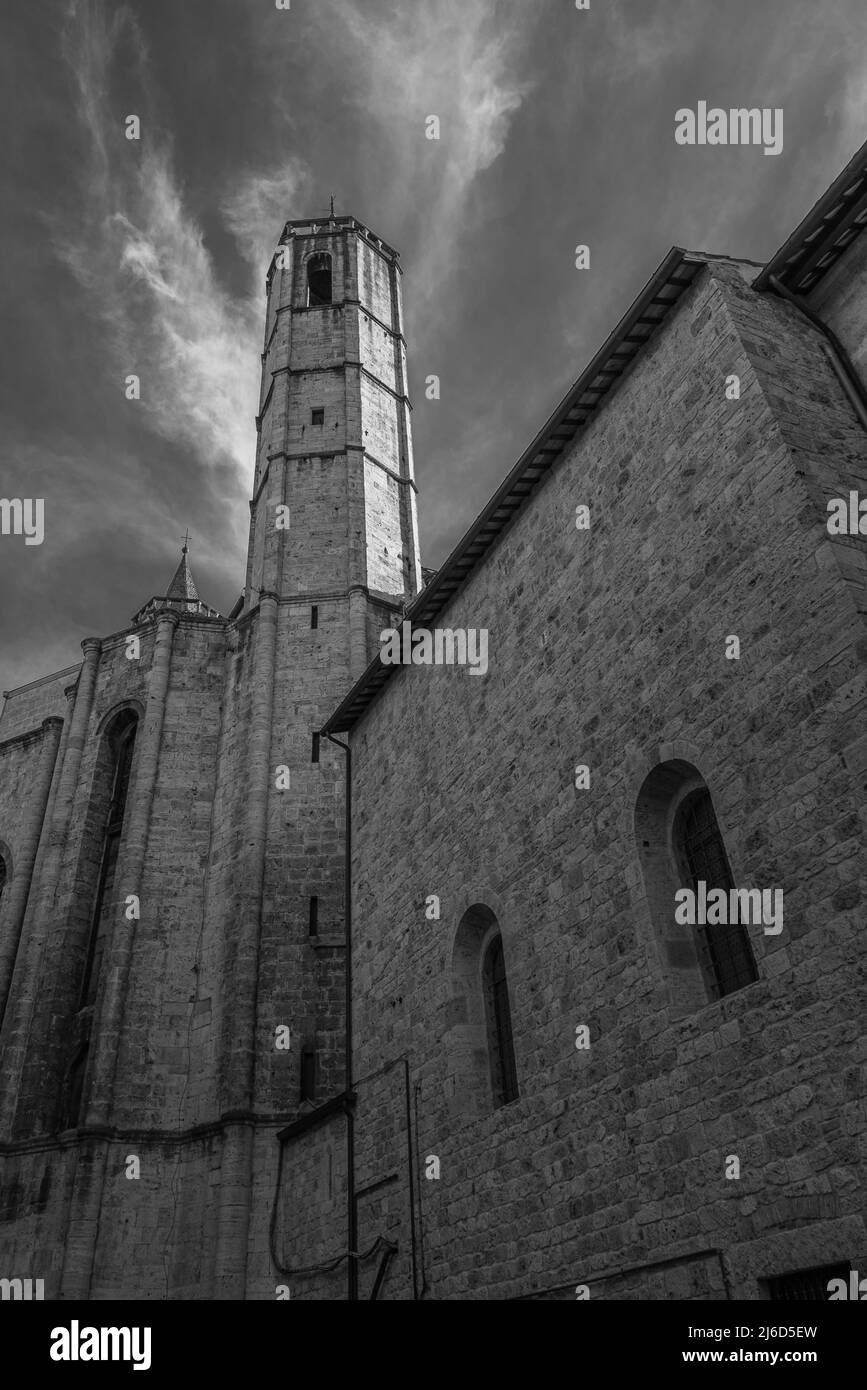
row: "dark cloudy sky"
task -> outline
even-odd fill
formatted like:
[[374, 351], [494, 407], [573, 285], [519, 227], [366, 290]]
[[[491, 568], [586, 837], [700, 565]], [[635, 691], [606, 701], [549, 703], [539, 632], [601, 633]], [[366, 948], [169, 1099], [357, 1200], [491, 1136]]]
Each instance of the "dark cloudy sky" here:
[[[0, 23], [2, 367], [0, 385], [0, 497], [44, 497], [47, 535], [41, 548], [0, 537], [0, 688], [8, 689], [78, 660], [81, 637], [119, 631], [146, 597], [165, 590], [189, 524], [194, 568], [204, 599], [227, 613], [242, 587], [262, 327], [264, 274], [283, 221], [326, 211], [329, 195], [402, 251], [424, 563], [439, 565], [672, 244], [760, 260], [770, 256], [867, 135], [867, 3], [857, 0], [595, 0], [586, 14], [570, 0], [293, 0], [287, 12], [270, 0], [3, 0]], [[713, 105], [784, 108], [784, 153], [767, 158], [759, 148], [677, 147], [673, 113], [704, 98]], [[133, 371], [142, 377], [143, 402], [126, 402], [122, 380]], [[124, 139], [124, 118], [134, 112], [143, 120], [139, 144]], [[424, 378], [442, 376], [442, 401], [425, 401]], [[591, 271], [573, 268], [577, 243], [591, 245]], [[424, 120], [439, 114], [443, 139], [425, 141]]]

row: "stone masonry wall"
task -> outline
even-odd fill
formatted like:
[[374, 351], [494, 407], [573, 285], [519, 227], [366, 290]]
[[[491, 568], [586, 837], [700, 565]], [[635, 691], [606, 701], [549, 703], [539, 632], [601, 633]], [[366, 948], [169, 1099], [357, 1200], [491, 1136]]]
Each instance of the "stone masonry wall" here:
[[[864, 1267], [865, 1146], [864, 789], [849, 754], [862, 737], [866, 695], [864, 639], [851, 586], [827, 545], [824, 491], [853, 479], [867, 487], [863, 434], [828, 364], [788, 306], [751, 292], [748, 271], [720, 262], [702, 274], [636, 366], [437, 621], [439, 626], [490, 631], [490, 674], [430, 666], [397, 672], [354, 733], [356, 1064], [359, 1073], [408, 1054], [418, 1101], [417, 1155], [440, 1157], [440, 1181], [420, 1177], [429, 1297], [537, 1297], [588, 1282], [597, 1297], [716, 1297], [763, 1297], [763, 1279], [845, 1257]], [[782, 888], [786, 920], [780, 937], [750, 931], [760, 978], [746, 989], [676, 1017], [647, 899], [635, 829], [636, 797], [650, 770], [673, 759], [697, 768], [709, 786], [737, 886]], [[495, 913], [503, 935], [521, 1096], [512, 1104], [474, 1116], [461, 1113], [463, 1002], [453, 980], [454, 937], [465, 911], [481, 902]], [[591, 767], [591, 790], [574, 790], [575, 765]], [[575, 531], [577, 505], [591, 506], [592, 531]], [[442, 920], [425, 920], [428, 895], [441, 897]], [[725, 660], [727, 636], [741, 638], [741, 661]], [[590, 1027], [590, 1052], [575, 1050], [577, 1025]], [[727, 375], [740, 376], [741, 399], [726, 400]], [[741, 1180], [724, 1179], [729, 1155], [740, 1157]], [[382, 1016], [394, 1019], [384, 1046]]]
[[[11, 1119], [0, 1133], [4, 1199], [0, 1204], [0, 1257], [15, 1261], [27, 1250], [50, 1264], [52, 1297], [73, 1288], [94, 1297], [275, 1297], [269, 1226], [277, 1179], [277, 1134], [288, 1122], [344, 1085], [343, 754], [313, 738], [370, 657], [381, 625], [415, 589], [414, 516], [396, 481], [365, 454], [404, 477], [411, 455], [406, 411], [396, 272], [389, 257], [353, 231], [299, 237], [270, 281], [246, 606], [237, 624], [188, 618], [141, 628], [141, 661], [127, 660], [125, 632], [87, 646], [96, 692], [66, 781], [69, 815], [62, 826], [52, 821], [44, 871], [38, 862], [16, 975], [11, 1056], [22, 1068]], [[136, 855], [140, 921], [110, 921], [93, 1012], [79, 1007], [102, 851], [112, 766], [103, 733], [122, 704], [140, 716], [115, 889]], [[29, 740], [1, 743], [0, 813], [11, 822], [21, 809], [28, 777]], [[66, 700], [54, 679], [9, 700], [3, 730], [31, 733], [28, 720]], [[333, 306], [306, 305], [306, 257], [324, 250], [333, 255]], [[89, 1028], [91, 1040], [77, 1129], [64, 1129], [70, 1070]], [[302, 1097], [302, 1056], [315, 1053], [315, 1091]], [[163, 714], [157, 716], [148, 699], [168, 670]], [[292, 524], [281, 534], [274, 525], [277, 505], [289, 505]], [[145, 743], [153, 795], [144, 795], [141, 771]], [[288, 1052], [274, 1046], [281, 1026], [292, 1033]], [[118, 1026], [106, 1045], [107, 1000]], [[141, 1161], [140, 1179], [126, 1177], [129, 1156]], [[99, 1100], [91, 1105], [91, 1078], [99, 1073]], [[126, 981], [122, 1007], [113, 994], [117, 981]], [[278, 768], [288, 770], [290, 785], [277, 787]], [[323, 427], [311, 422], [316, 407], [326, 410]], [[98, 1133], [84, 1122], [97, 1113]]]
[[[405, 1071], [402, 1058], [370, 1075], [357, 1078], [355, 1116], [355, 1172], [359, 1247], [358, 1298], [368, 1300], [385, 1261], [380, 1300], [407, 1300], [413, 1296], [412, 1230], [415, 1219], [417, 1284], [420, 1290], [421, 1251], [418, 1182], [411, 1192]], [[345, 1300], [347, 1293], [347, 1243], [346, 1117], [338, 1112], [322, 1126], [285, 1142], [277, 1215], [277, 1251], [293, 1301]], [[269, 1212], [273, 1189], [267, 1195]], [[333, 1269], [316, 1268], [333, 1264]]]
[[[212, 1297], [222, 1178], [221, 1118], [228, 1104], [222, 1045], [227, 1023], [239, 1004], [231, 989], [237, 894], [245, 871], [244, 812], [250, 784], [249, 725], [259, 621], [255, 613], [232, 629], [216, 623], [181, 622], [174, 639], [170, 681], [141, 892], [142, 920], [119, 930], [134, 932], [126, 1006], [117, 1052], [102, 1207], [93, 1262], [92, 1297]], [[343, 759], [327, 742], [313, 763], [313, 735], [349, 686], [349, 604], [344, 600], [320, 604], [317, 629], [312, 629], [309, 603], [283, 603], [278, 621], [263, 919], [258, 963], [255, 1106], [261, 1128], [254, 1141], [255, 1212], [250, 1237], [250, 1297], [274, 1298], [267, 1228], [276, 1181], [277, 1132], [299, 1112], [301, 1051], [306, 1044], [317, 1049], [317, 1100], [340, 1089], [343, 1079]], [[99, 1172], [86, 1139], [54, 1134], [53, 1105], [64, 1062], [65, 1030], [85, 952], [96, 857], [87, 850], [89, 805], [105, 721], [123, 701], [146, 706], [153, 632], [142, 631], [142, 661], [128, 662], [122, 638], [104, 644], [60, 881], [76, 883], [69, 913], [51, 924], [19, 1097], [15, 1144], [5, 1149], [0, 1210], [0, 1250], [5, 1268], [36, 1260], [51, 1298], [60, 1293], [66, 1222], [85, 1209]], [[31, 758], [27, 740], [8, 746], [8, 766], [22, 769], [3, 783], [20, 815]], [[287, 1054], [275, 1050], [275, 1026], [290, 1026], [293, 1046]], [[281, 795], [274, 785], [277, 765], [290, 767], [292, 789]], [[317, 936], [310, 936], [310, 896], [319, 898]], [[127, 1156], [141, 1160], [141, 1179], [126, 1179]]]
[[39, 726], [42, 720], [49, 717], [65, 717], [67, 704], [64, 690], [76, 682], [79, 667], [75, 666], [9, 693], [5, 698], [0, 716], [0, 744], [31, 731]]
[[834, 266], [822, 279], [809, 297], [810, 306], [836, 334], [850, 355], [863, 380], [867, 379], [867, 241], [860, 235]]

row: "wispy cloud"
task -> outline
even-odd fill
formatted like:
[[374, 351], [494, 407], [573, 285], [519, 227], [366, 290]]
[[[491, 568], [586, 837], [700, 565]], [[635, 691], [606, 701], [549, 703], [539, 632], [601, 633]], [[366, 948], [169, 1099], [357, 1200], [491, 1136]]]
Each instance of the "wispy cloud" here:
[[[42, 438], [37, 444], [6, 432], [6, 421], [2, 420], [5, 445], [20, 477], [31, 479], [35, 492], [46, 498], [46, 543], [41, 555], [54, 564], [62, 562], [65, 556], [76, 553], [94, 530], [94, 519], [98, 518], [109, 534], [123, 545], [144, 534], [177, 530], [172, 500], [159, 498], [148, 491], [136, 458], [119, 455], [113, 447], [91, 450], [85, 453], [55, 447]], [[112, 479], [112, 491], [107, 494], [103, 485], [109, 475]]]
[[[141, 403], [155, 432], [188, 448], [204, 468], [229, 465], [246, 488], [251, 473], [258, 384], [258, 350], [261, 333], [261, 281], [290, 196], [303, 184], [303, 169], [295, 160], [274, 176], [250, 175], [223, 205], [227, 223], [256, 273], [256, 293], [238, 300], [220, 282], [211, 253], [174, 170], [171, 141], [159, 132], [158, 113], [142, 116], [141, 141], [126, 141], [118, 130], [118, 115], [107, 99], [114, 67], [122, 53], [140, 80], [143, 105], [153, 107], [146, 48], [134, 14], [122, 5], [107, 11], [102, 3], [79, 0], [71, 6], [64, 50], [77, 84], [77, 113], [86, 135], [81, 216], [76, 226], [56, 227], [55, 250], [89, 292], [110, 335], [111, 365], [119, 387], [131, 372], [141, 377]], [[237, 527], [243, 528], [243, 511], [238, 508]]]
[[693, 47], [696, 37], [706, 26], [706, 17], [692, 0], [665, 0], [661, 5], [652, 0], [642, 0], [637, 6], [633, 0], [610, 0], [597, 14], [608, 41], [605, 56], [605, 71], [608, 82], [627, 80], [658, 73], [664, 67], [669, 67], [687, 55]]
[[[171, 497], [162, 497], [148, 485], [136, 460], [111, 447], [90, 447], [85, 453], [54, 446], [43, 438], [37, 444], [16, 435], [9, 421], [1, 419], [5, 467], [14, 467], [16, 477], [29, 479], [31, 493], [45, 500], [45, 539], [40, 548], [7, 547], [0, 556], [0, 587], [18, 620], [4, 628], [0, 642], [0, 688], [9, 689], [79, 660], [79, 639], [99, 630], [99, 616], [118, 628], [148, 596], [149, 557], [141, 542], [144, 536], [178, 537], [179, 528]], [[138, 575], [140, 586], [125, 612], [115, 607], [116, 584], [107, 577], [118, 562]], [[19, 617], [26, 606], [26, 624]], [[169, 570], [159, 576], [168, 583]], [[94, 546], [100, 547], [94, 565]]]
[[221, 210], [226, 224], [235, 237], [241, 251], [253, 270], [257, 295], [255, 311], [261, 316], [261, 284], [280, 234], [291, 210], [297, 210], [307, 197], [311, 186], [309, 171], [299, 158], [290, 157], [284, 165], [267, 174], [258, 173], [245, 176], [230, 195], [224, 198]]
[[841, 165], [855, 153], [867, 137], [867, 52], [864, 47], [867, 36], [867, 15], [858, 22], [857, 32], [850, 35], [847, 48], [849, 70], [842, 82], [838, 82], [833, 93], [826, 106], [826, 114], [839, 131], [833, 154], [824, 151], [825, 163]]
[[[413, 267], [413, 292], [427, 311], [455, 266], [455, 255], [470, 218], [472, 186], [505, 150], [511, 123], [533, 85], [522, 71], [529, 31], [535, 20], [532, 4], [500, 5], [487, 0], [431, 0], [423, 5], [393, 4], [372, 6], [365, 0], [336, 0], [321, 17], [331, 36], [339, 35], [354, 60], [345, 66], [351, 85], [347, 97], [374, 126], [383, 164], [397, 172], [389, 197], [402, 205], [437, 210], [421, 229]], [[441, 141], [425, 139], [425, 118], [436, 114], [441, 120]]]

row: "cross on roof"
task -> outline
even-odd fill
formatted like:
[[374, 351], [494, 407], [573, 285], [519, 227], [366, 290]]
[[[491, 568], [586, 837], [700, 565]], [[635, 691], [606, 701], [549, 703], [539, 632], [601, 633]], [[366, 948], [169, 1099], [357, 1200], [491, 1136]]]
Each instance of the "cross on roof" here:
[[183, 552], [185, 555], [188, 551], [189, 542], [191, 538], [187, 527], [185, 535], [182, 539], [183, 541]]

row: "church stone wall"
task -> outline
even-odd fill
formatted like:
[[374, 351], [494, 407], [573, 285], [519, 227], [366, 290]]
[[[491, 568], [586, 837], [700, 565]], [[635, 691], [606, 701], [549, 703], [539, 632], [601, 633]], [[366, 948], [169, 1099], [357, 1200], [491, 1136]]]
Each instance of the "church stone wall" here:
[[[0, 1140], [20, 1178], [9, 1231], [43, 1220], [38, 1247], [66, 1246], [57, 1288], [91, 1296], [275, 1297], [268, 1219], [276, 1184], [277, 1132], [344, 1086], [344, 755], [315, 736], [370, 658], [377, 632], [394, 608], [415, 594], [415, 512], [388, 474], [366, 468], [365, 451], [405, 478], [410, 460], [407, 408], [396, 399], [405, 378], [393, 253], [336, 221], [323, 231], [292, 233], [270, 281], [245, 607], [237, 623], [172, 616], [139, 628], [141, 660], [127, 660], [126, 633], [86, 644], [85, 680], [72, 695], [77, 731], [44, 872], [37, 871], [32, 921], [25, 929], [4, 1043], [21, 1080], [0, 1089]], [[133, 856], [140, 921], [111, 921], [94, 1005], [79, 1009], [104, 840], [113, 763], [102, 742], [106, 724], [124, 702], [141, 715], [117, 870], [117, 892]], [[307, 308], [307, 258], [326, 249], [333, 257], [333, 305]], [[52, 682], [8, 701], [4, 732], [55, 706]], [[22, 760], [29, 745], [0, 742], [12, 772], [3, 795], [19, 810], [29, 774]], [[68, 1188], [43, 1209], [35, 1205], [45, 1180], [55, 1194], [61, 1166]], [[141, 1162], [141, 1177], [131, 1182], [122, 1169], [130, 1154]], [[190, 1249], [189, 1231], [200, 1228], [202, 1256]], [[289, 508], [288, 525], [277, 530], [277, 507]], [[289, 1050], [277, 1046], [281, 1029], [289, 1029]], [[145, 745], [146, 786], [137, 775]], [[310, 416], [320, 406], [326, 414], [321, 428]], [[83, 1072], [84, 1105], [74, 1102]]]
[[[174, 635], [170, 678], [141, 892], [141, 920], [128, 928], [134, 936], [107, 1140], [54, 1134], [52, 1115], [68, 1039], [64, 1021], [75, 1004], [75, 984], [81, 964], [99, 836], [88, 816], [104, 725], [121, 702], [146, 708], [154, 630], [141, 630], [141, 661], [127, 661], [123, 637], [104, 644], [60, 875], [62, 909], [51, 920], [18, 1104], [17, 1144], [5, 1150], [0, 1236], [4, 1265], [34, 1264], [34, 1277], [45, 1277], [47, 1297], [58, 1297], [76, 1262], [91, 1298], [213, 1297], [225, 1175], [223, 1115], [230, 1105], [226, 1043], [236, 1005], [233, 966], [240, 921], [239, 898], [248, 870], [245, 812], [251, 790], [250, 715], [257, 689], [255, 655], [262, 635], [258, 612], [229, 630], [221, 623], [182, 621]], [[318, 628], [312, 629], [309, 603], [282, 603], [277, 633], [264, 895], [258, 969], [256, 1084], [252, 1182], [257, 1193], [249, 1237], [247, 1297], [274, 1299], [275, 1283], [269, 1252], [269, 1216], [276, 1187], [277, 1133], [299, 1111], [301, 1049], [306, 1043], [317, 1050], [316, 1100], [340, 1090], [343, 1080], [343, 760], [327, 742], [313, 763], [313, 737], [349, 683], [347, 602], [321, 603]], [[5, 746], [10, 770], [3, 784], [19, 821], [41, 734]], [[86, 1222], [101, 1182], [99, 1229], [72, 1242], [67, 1232]], [[291, 1052], [275, 1050], [276, 1025], [291, 1027]], [[280, 794], [273, 782], [281, 764], [291, 770], [292, 790]], [[317, 936], [310, 937], [310, 895], [319, 896]], [[141, 1161], [140, 1179], [125, 1176], [130, 1155]]]
[[46, 1299], [56, 1298], [60, 1293], [64, 1254], [64, 1215], [76, 1168], [76, 1153], [73, 1147], [63, 1148], [52, 1142], [44, 1146], [35, 1146], [31, 1152], [5, 1154], [0, 1145], [0, 1161], [3, 1181], [0, 1185], [0, 1256], [5, 1270], [14, 1270], [19, 1277], [44, 1278]]
[[849, 249], [822, 279], [814, 292], [808, 297], [810, 306], [838, 336], [861, 374], [862, 381], [867, 379], [867, 239], [859, 235]]
[[[488, 630], [491, 668], [483, 679], [451, 667], [397, 672], [354, 734], [355, 1135], [360, 1297], [378, 1296], [571, 1298], [580, 1282], [605, 1299], [757, 1297], [770, 1275], [845, 1258], [866, 1263], [863, 949], [867, 563], [855, 538], [827, 536], [827, 499], [867, 485], [863, 432], [809, 324], [788, 304], [752, 292], [749, 271], [720, 262], [704, 271], [596, 417], [440, 617], [439, 626]], [[343, 753], [313, 740], [415, 590], [416, 545], [404, 345], [381, 325], [399, 330], [399, 273], [390, 255], [353, 230], [298, 235], [271, 282], [246, 610], [237, 623], [177, 616], [160, 627], [171, 661], [147, 827], [120, 855], [142, 854], [140, 921], [113, 923], [95, 1012], [90, 1067], [101, 1045], [100, 1096], [61, 1134], [60, 1082], [69, 1063], [104, 833], [102, 733], [121, 703], [133, 705], [151, 730], [156, 623], [140, 628], [141, 660], [128, 660], [125, 633], [88, 644], [80, 703], [74, 667], [11, 694], [0, 717], [0, 848], [14, 869], [0, 909], [0, 963], [10, 951], [16, 874], [47, 819], [3, 1034], [15, 1086], [0, 1084], [0, 1250], [4, 1269], [46, 1281], [46, 1297], [223, 1298], [344, 1298], [346, 1286], [346, 1115], [282, 1140], [286, 1126], [344, 1088]], [[695, 766], [710, 786], [737, 884], [785, 891], [784, 934], [753, 934], [759, 981], [719, 1002], [678, 1009], [655, 921], [666, 906], [643, 879], [635, 800], [656, 765]], [[455, 968], [457, 924], [478, 903], [495, 915], [504, 939], [521, 1097], [494, 1111], [467, 1077], [485, 1063]], [[857, 358], [864, 342], [863, 252], [855, 246], [815, 297]], [[359, 302], [306, 309], [305, 257], [326, 248], [334, 257], [334, 299]], [[102, 1027], [108, 975], [127, 980], [116, 1039]], [[315, 1095], [301, 1096], [303, 1050], [316, 1052]], [[89, 712], [79, 742], [68, 734], [75, 709]], [[576, 764], [591, 768], [591, 790], [574, 790]], [[279, 503], [292, 512], [289, 532], [273, 527]], [[575, 529], [578, 506], [591, 507], [591, 531]], [[731, 633], [742, 642], [739, 662], [724, 659]], [[575, 1049], [578, 1025], [590, 1028], [590, 1052]], [[729, 1155], [741, 1161], [739, 1181], [724, 1178]], [[289, 1051], [274, 1046], [278, 1027], [291, 1030]], [[443, 906], [437, 922], [424, 913], [432, 894]]]
[[213, 950], [209, 950], [207, 875], [223, 689], [226, 636], [222, 626], [182, 623], [174, 636], [171, 679], [160, 751], [159, 774], [152, 810], [142, 890], [142, 920], [137, 925], [126, 1015], [118, 1059], [118, 1074], [125, 1081], [115, 1092], [115, 1123], [123, 1127], [176, 1129], [212, 1118], [217, 1099], [213, 1076], [213, 1056], [208, 1028], [219, 990]]
[[[867, 556], [861, 535], [827, 534], [828, 504], [833, 498], [848, 499], [851, 491], [865, 495], [865, 431], [852, 408], [843, 404], [842, 392], [830, 370], [823, 346], [825, 339], [795, 306], [770, 296], [757, 296], [734, 284], [731, 310], [757, 373], [761, 388], [779, 423], [780, 432], [790, 448], [803, 502], [799, 520], [802, 527], [811, 527], [816, 538], [815, 565], [833, 567], [844, 580], [851, 603], [859, 615], [862, 633], [867, 614]], [[867, 286], [867, 279], [857, 262], [850, 267], [857, 275], [856, 285]], [[857, 302], [855, 293], [841, 296], [845, 305]], [[829, 409], [828, 391], [837, 408]]]
[[[259, 980], [259, 1103], [266, 1112], [293, 1114], [299, 1105], [301, 1051], [306, 1044], [318, 1049], [317, 1098], [329, 1096], [342, 1085], [343, 947], [343, 755], [323, 740], [317, 764], [313, 762], [313, 737], [350, 684], [348, 665], [348, 614], [345, 600], [320, 605], [318, 629], [311, 629], [310, 606], [292, 603], [281, 605], [278, 631], [271, 763], [291, 770], [291, 789], [271, 792]], [[292, 1028], [292, 1048], [288, 1054], [275, 1052], [275, 1028], [282, 1024]], [[309, 932], [311, 895], [319, 898], [318, 933], [314, 939]]]
[[45, 718], [54, 717], [64, 718], [67, 711], [66, 689], [74, 684], [78, 676], [79, 666], [74, 666], [8, 693], [5, 698], [0, 717], [0, 746], [7, 741], [37, 729]]
[[[393, 334], [385, 329], [381, 324], [372, 320], [362, 307], [358, 313], [358, 331], [361, 351], [360, 356], [369, 371], [381, 382], [393, 391], [398, 391]], [[390, 327], [391, 319], [387, 316], [385, 321]]]
[[[491, 669], [483, 679], [456, 667], [397, 671], [354, 733], [354, 898], [356, 1069], [360, 1074], [408, 1054], [418, 1109], [416, 1146], [429, 1297], [561, 1297], [580, 1283], [607, 1297], [758, 1298], [770, 1276], [842, 1258], [865, 1266], [865, 1160], [864, 781], [846, 755], [862, 736], [865, 705], [864, 644], [851, 586], [828, 549], [823, 500], [826, 479], [865, 478], [863, 435], [830, 368], [789, 308], [752, 293], [741, 270], [721, 265], [703, 273], [631, 373], [436, 622], [439, 627], [488, 629]], [[748, 988], [675, 1017], [644, 885], [635, 828], [636, 797], [650, 770], [674, 759], [696, 766], [710, 787], [736, 884], [784, 890], [784, 933], [774, 937], [750, 930], [760, 979]], [[472, 1118], [460, 1110], [454, 1050], [463, 1004], [451, 977], [455, 932], [466, 910], [480, 902], [495, 912], [503, 934], [520, 1089], [517, 1102]], [[592, 531], [575, 530], [576, 506], [591, 506]], [[574, 790], [576, 765], [590, 766], [591, 790]], [[740, 636], [741, 661], [724, 659], [728, 636]], [[576, 1027], [590, 1027], [590, 1052], [575, 1050]], [[424, 1178], [423, 1159], [439, 1156], [440, 1180]], [[440, 896], [442, 920], [426, 920], [425, 901]], [[740, 400], [725, 398], [728, 375], [740, 376]], [[726, 1159], [740, 1158], [741, 1179], [725, 1180]], [[383, 1297], [405, 1297], [406, 1285], [388, 1279]], [[395, 1118], [378, 1122], [383, 1143]]]
[[[186, 1051], [195, 958], [202, 913], [202, 865], [207, 856], [221, 689], [223, 632], [219, 625], [181, 622], [174, 640], [170, 681], [141, 892], [141, 920], [135, 923], [127, 1006], [119, 1045], [112, 1120], [121, 1127], [178, 1126], [180, 1097], [186, 1082]], [[89, 815], [104, 727], [113, 711], [125, 702], [145, 710], [154, 631], [141, 632], [141, 660], [127, 660], [124, 638], [104, 645], [60, 870], [56, 917], [48, 926], [42, 980], [31, 1027], [31, 1038], [45, 1038], [44, 1048], [31, 1047], [20, 1090], [19, 1115], [51, 1122], [57, 1077], [68, 1060], [63, 1054], [69, 1040], [59, 1022], [74, 1012], [84, 964], [103, 828]], [[201, 962], [200, 990], [208, 985], [208, 960]]]
[[[45, 735], [41, 726], [37, 725], [32, 731], [0, 744], [0, 854], [6, 864], [10, 883], [24, 846], [22, 832], [25, 828], [27, 813], [37, 795], [37, 782], [40, 757]], [[9, 892], [4, 890], [4, 899], [0, 904], [0, 941], [1, 945], [10, 908]]]
[[[355, 1134], [355, 1193], [358, 1213], [359, 1299], [369, 1300], [378, 1277], [384, 1270], [381, 1298], [411, 1299], [413, 1287], [412, 1211], [415, 1215], [416, 1282], [421, 1292], [421, 1248], [424, 1238], [419, 1219], [417, 1181], [412, 1187], [410, 1165], [415, 1166], [417, 1154], [408, 1150], [413, 1096], [407, 1093], [404, 1063], [401, 1058], [372, 1074], [356, 1078], [354, 1114]], [[279, 1189], [272, 1185], [267, 1194], [268, 1209], [276, 1196], [276, 1252], [294, 1301], [343, 1300], [347, 1295], [347, 1185], [346, 1180], [347, 1118], [339, 1111], [317, 1128], [283, 1141], [283, 1166]], [[383, 1021], [383, 1031], [389, 1031], [393, 1010], [389, 1007]], [[314, 1268], [335, 1263], [334, 1269]]]

